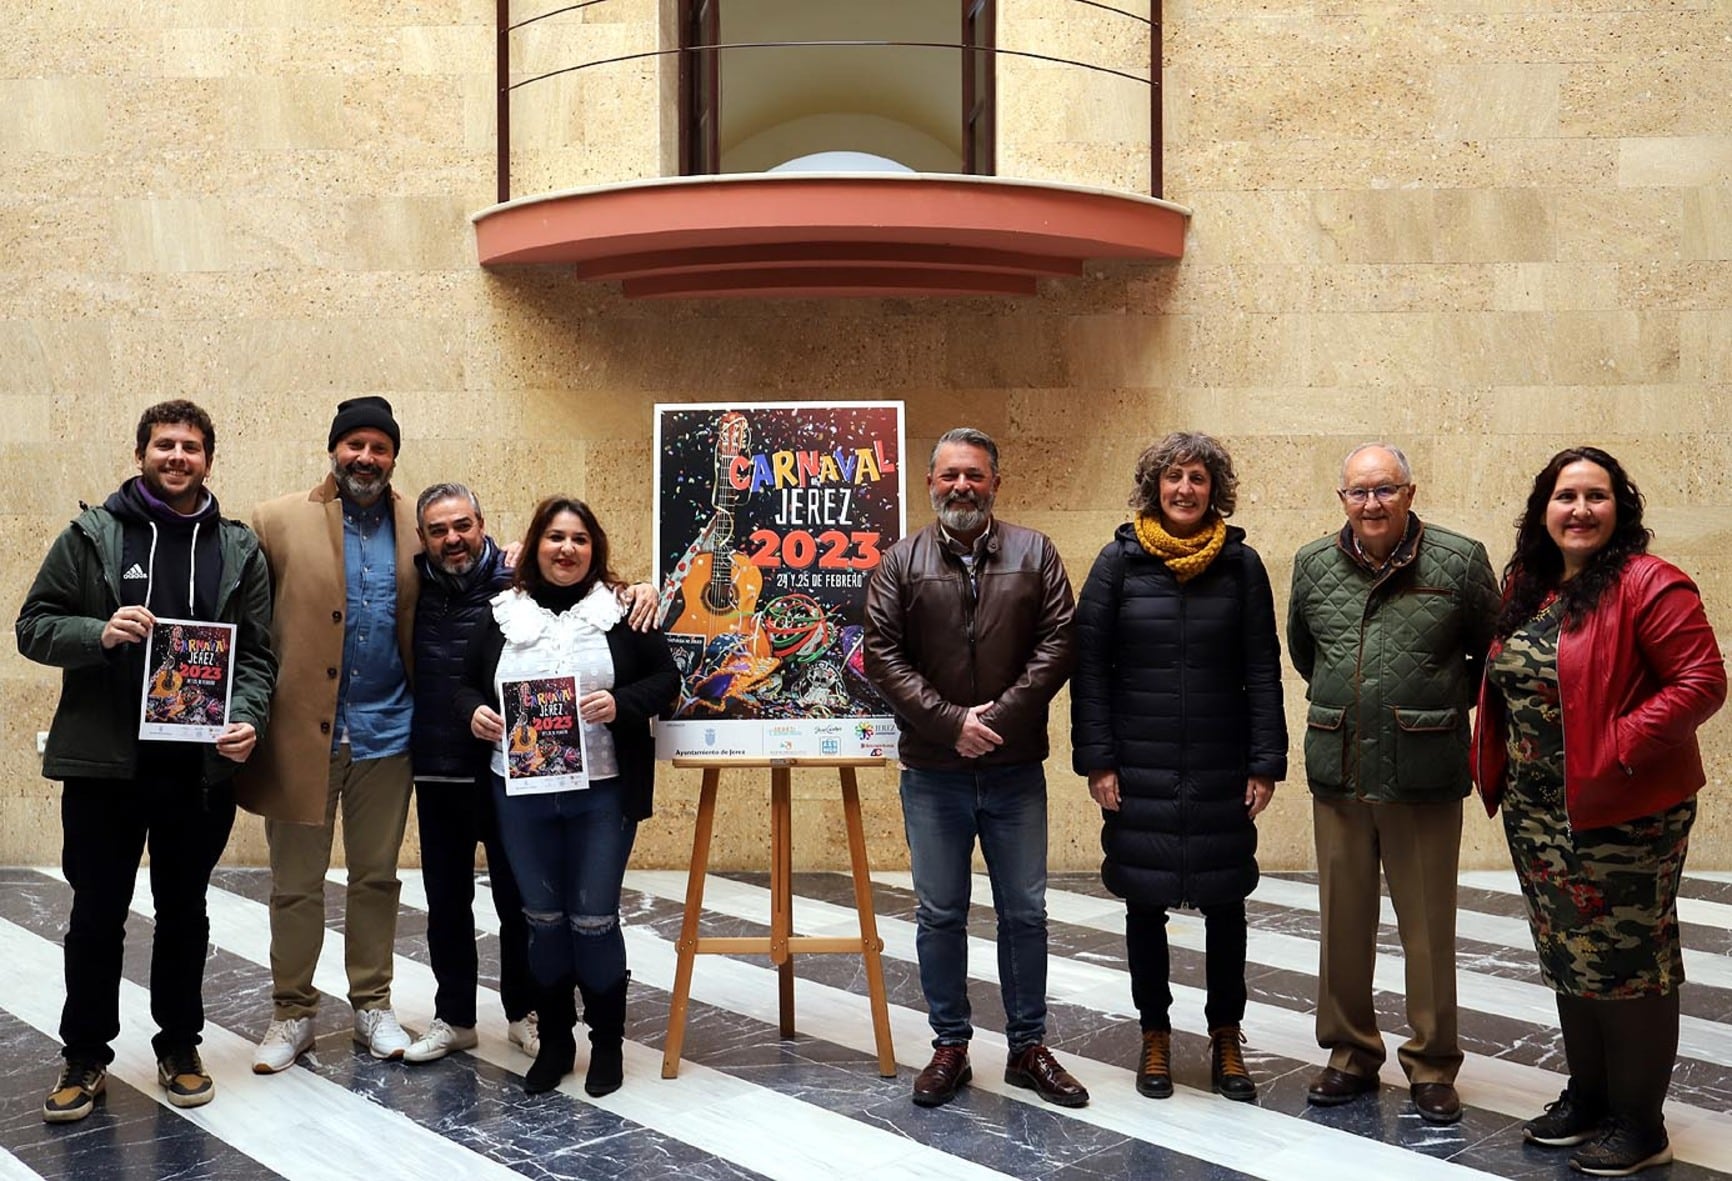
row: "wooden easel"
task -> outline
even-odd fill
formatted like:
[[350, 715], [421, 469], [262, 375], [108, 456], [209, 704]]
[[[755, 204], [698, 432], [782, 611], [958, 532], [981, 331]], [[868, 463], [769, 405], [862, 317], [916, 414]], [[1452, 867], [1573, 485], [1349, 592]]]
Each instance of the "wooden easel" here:
[[[876, 928], [856, 776], [857, 767], [883, 765], [884, 759], [789, 759], [711, 760], [673, 759], [673, 766], [704, 769], [688, 881], [661, 1077], [677, 1077], [683, 1042], [694, 959], [700, 954], [767, 954], [776, 966], [779, 979], [779, 1028], [781, 1038], [794, 1037], [794, 954], [858, 954], [863, 957], [881, 1076], [893, 1077], [896, 1073], [881, 960], [882, 943]], [[700, 937], [698, 931], [720, 773], [724, 768], [770, 768], [771, 798], [771, 934], [767, 937]], [[791, 773], [793, 766], [838, 768], [860, 934], [858, 938], [793, 936], [792, 932]]]

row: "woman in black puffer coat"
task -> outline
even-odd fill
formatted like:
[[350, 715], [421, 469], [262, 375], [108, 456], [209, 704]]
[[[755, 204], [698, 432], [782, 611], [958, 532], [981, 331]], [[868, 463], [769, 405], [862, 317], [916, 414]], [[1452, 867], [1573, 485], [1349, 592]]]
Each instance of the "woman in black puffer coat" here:
[[1174, 907], [1194, 907], [1204, 915], [1212, 1089], [1230, 1099], [1253, 1100], [1257, 1091], [1241, 1056], [1247, 928], [1244, 901], [1258, 882], [1256, 818], [1286, 772], [1287, 737], [1282, 704], [1280, 651], [1270, 582], [1259, 556], [1225, 520], [1235, 508], [1236, 479], [1228, 452], [1209, 435], [1179, 432], [1149, 447], [1139, 459], [1130, 503], [1137, 516], [1099, 553], [1082, 591], [1076, 613], [1078, 667], [1071, 684], [1074, 765], [1103, 811], [1103, 882], [1127, 903], [1127, 957], [1143, 1033], [1137, 1090], [1156, 1099], [1171, 1095], [1167, 911]]

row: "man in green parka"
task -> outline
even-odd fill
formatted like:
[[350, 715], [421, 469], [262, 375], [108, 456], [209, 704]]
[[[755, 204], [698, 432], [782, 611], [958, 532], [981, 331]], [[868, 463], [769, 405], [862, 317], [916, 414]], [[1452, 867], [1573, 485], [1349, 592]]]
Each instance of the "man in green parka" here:
[[1311, 1104], [1335, 1105], [1376, 1089], [1385, 1052], [1372, 999], [1380, 904], [1380, 866], [1394, 906], [1405, 957], [1407, 1012], [1413, 1035], [1398, 1051], [1415, 1108], [1428, 1123], [1449, 1124], [1462, 1118], [1454, 1081], [1463, 1059], [1458, 1040], [1455, 971], [1455, 913], [1463, 799], [1469, 792], [1469, 713], [1500, 602], [1483, 544], [1421, 520], [1411, 511], [1417, 487], [1402, 451], [1386, 444], [1364, 444], [1347, 455], [1338, 492], [1348, 520], [1337, 534], [1306, 544], [1295, 557], [1288, 625], [1290, 659], [1309, 686], [1305, 752], [1318, 859], [1321, 925], [1317, 1036], [1330, 1058], [1307, 1092]]
[[[265, 721], [277, 666], [270, 639], [271, 602], [268, 571], [257, 541], [245, 524], [222, 518], [215, 499], [204, 487], [217, 441], [209, 415], [193, 403], [176, 399], [147, 408], [136, 428], [138, 475], [126, 481], [101, 507], [88, 508], [54, 540], [15, 623], [19, 650], [26, 658], [62, 669], [62, 691], [45, 747], [44, 777], [62, 780], [63, 867], [74, 898], [65, 944], [66, 999], [60, 1026], [63, 1066], [42, 1110], [47, 1122], [71, 1122], [87, 1117], [104, 1088], [119, 1016], [125, 924], [142, 853], [148, 842], [155, 921], [150, 982], [159, 1081], [171, 1105], [194, 1108], [211, 1100], [215, 1088], [197, 1050], [203, 1025], [202, 981], [209, 937], [206, 898], [210, 875], [227, 842], [236, 807], [228, 780], [253, 751]], [[234, 624], [232, 669], [226, 721], [214, 692], [187, 691], [186, 681], [202, 682], [211, 645], [184, 667], [174, 661], [151, 670], [151, 694], [169, 699], [162, 716], [173, 718], [194, 705], [212, 741], [141, 740], [148, 649], [159, 620]], [[180, 626], [155, 646], [173, 652]]]

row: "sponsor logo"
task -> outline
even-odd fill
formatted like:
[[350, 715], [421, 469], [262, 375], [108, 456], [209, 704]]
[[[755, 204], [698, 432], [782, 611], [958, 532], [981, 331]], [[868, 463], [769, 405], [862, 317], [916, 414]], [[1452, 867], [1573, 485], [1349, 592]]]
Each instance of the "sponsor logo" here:
[[136, 561], [132, 566], [127, 569], [122, 576], [122, 580], [148, 580], [148, 574]]

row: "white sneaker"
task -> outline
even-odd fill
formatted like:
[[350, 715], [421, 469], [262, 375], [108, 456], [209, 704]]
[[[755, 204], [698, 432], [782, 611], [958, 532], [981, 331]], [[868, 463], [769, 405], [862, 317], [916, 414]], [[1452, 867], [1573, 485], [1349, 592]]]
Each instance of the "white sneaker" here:
[[403, 1052], [404, 1061], [415, 1063], [431, 1062], [443, 1057], [453, 1050], [467, 1050], [476, 1047], [478, 1043], [477, 1033], [473, 1027], [456, 1027], [437, 1017], [431, 1023], [424, 1034]]
[[284, 1020], [272, 1020], [263, 1038], [255, 1050], [253, 1070], [257, 1075], [281, 1072], [294, 1064], [300, 1054], [313, 1048], [314, 1040], [313, 1018], [304, 1017]]
[[392, 1009], [358, 1010], [354, 1016], [353, 1036], [358, 1044], [366, 1046], [372, 1056], [382, 1060], [401, 1059], [411, 1044], [411, 1040], [399, 1023]]
[[522, 1049], [524, 1053], [533, 1058], [539, 1054], [540, 1045], [537, 1012], [531, 1011], [522, 1019], [510, 1022], [508, 1026], [508, 1038], [511, 1043]]

